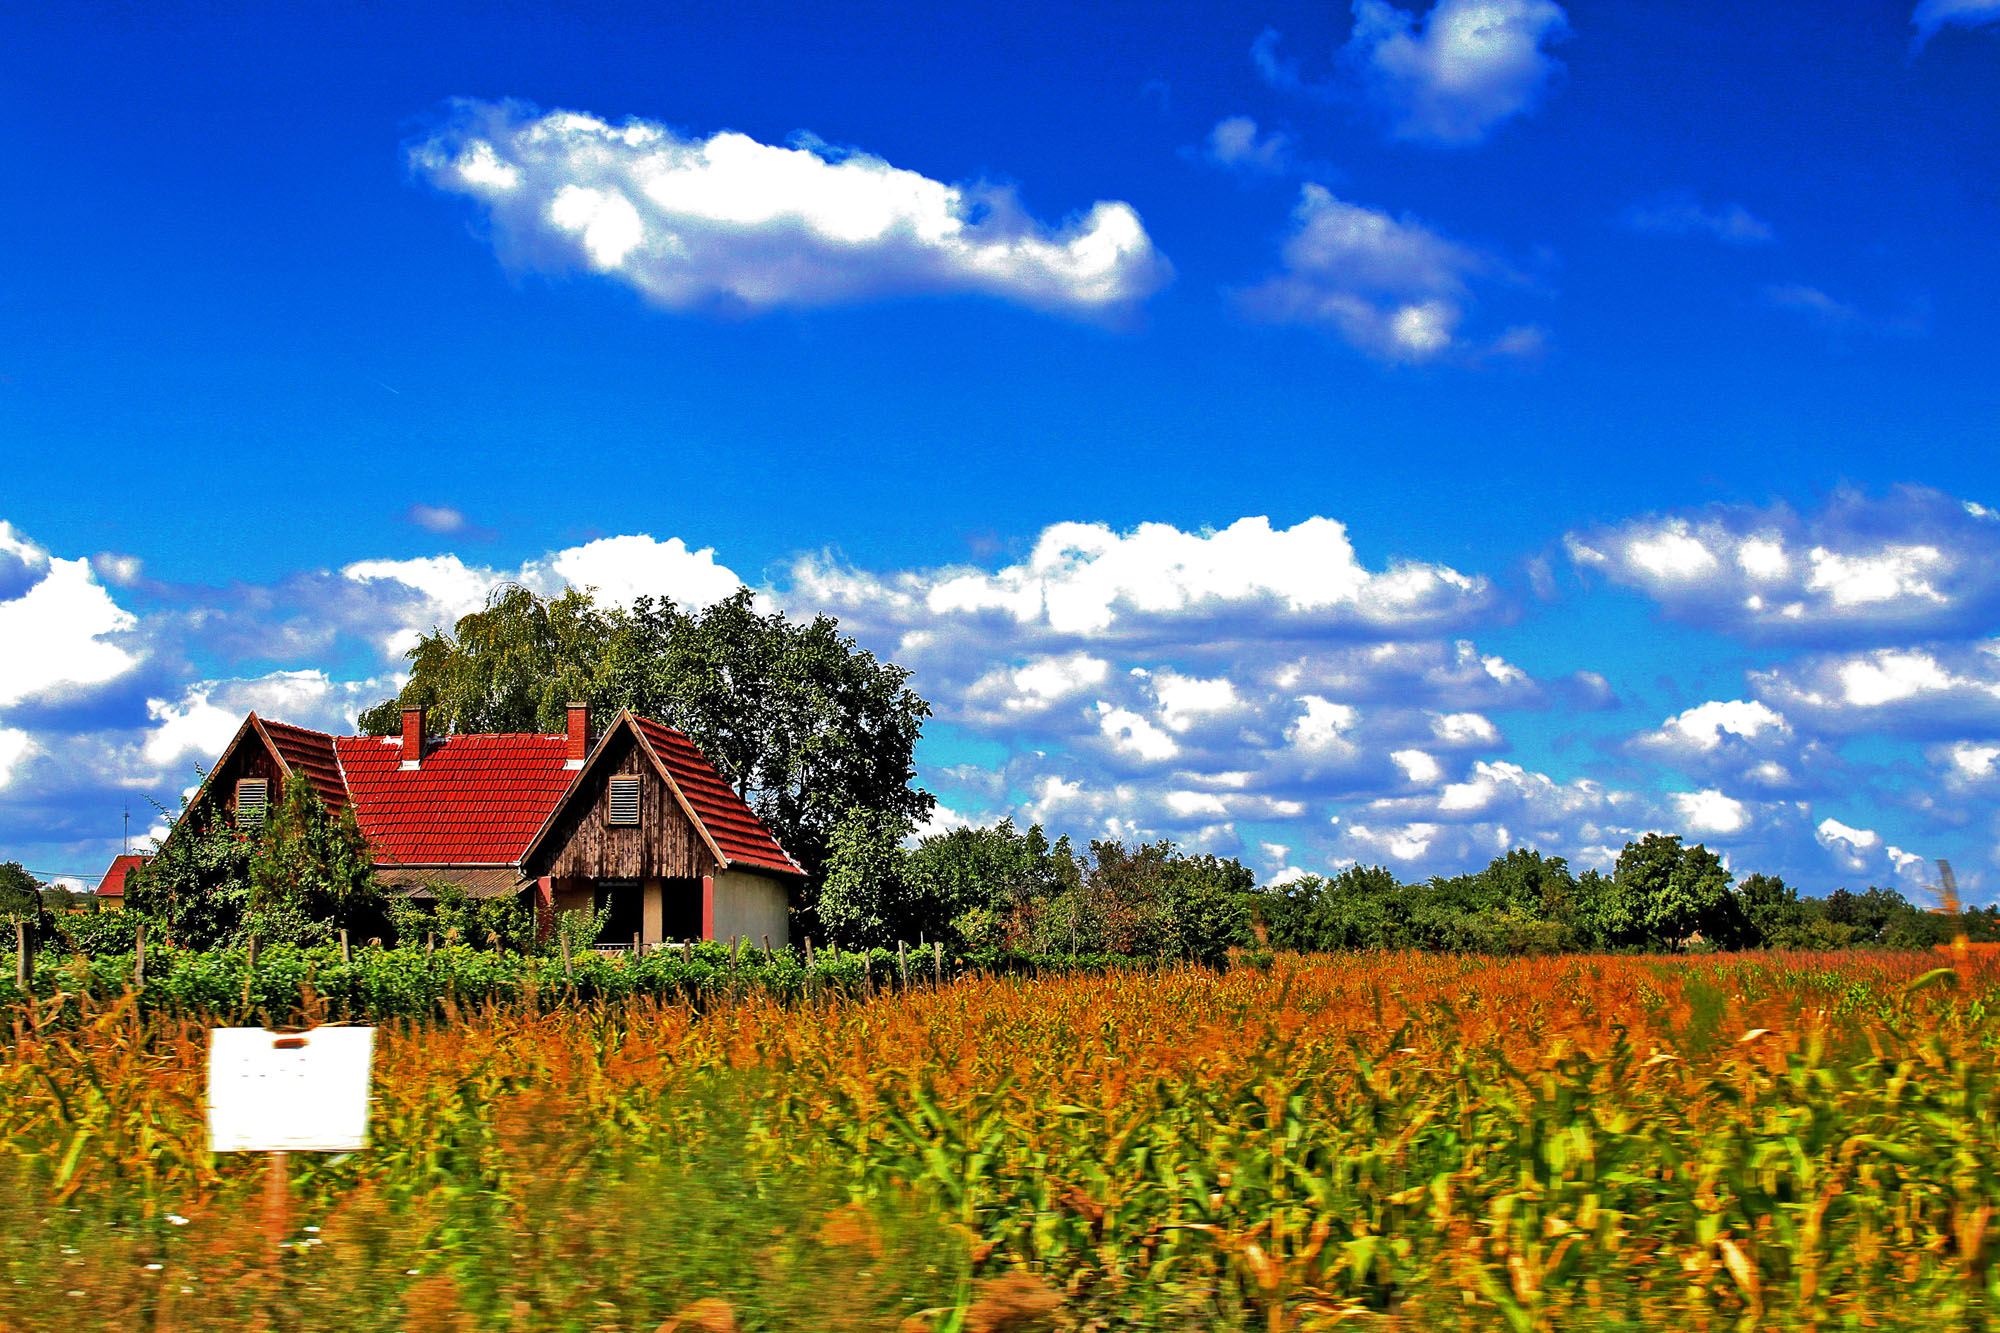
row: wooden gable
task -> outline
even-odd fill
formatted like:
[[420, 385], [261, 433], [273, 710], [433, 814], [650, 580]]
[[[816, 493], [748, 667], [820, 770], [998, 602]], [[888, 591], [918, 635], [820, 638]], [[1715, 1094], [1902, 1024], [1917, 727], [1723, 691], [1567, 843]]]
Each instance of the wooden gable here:
[[[631, 726], [620, 726], [608, 734], [545, 831], [523, 870], [527, 875], [607, 880], [695, 878], [716, 873], [719, 868], [715, 855]], [[612, 779], [636, 780], [638, 787], [638, 820], [635, 827], [612, 822]]]
[[262, 779], [267, 783], [267, 809], [275, 809], [282, 800], [288, 771], [281, 757], [272, 746], [252, 713], [209, 773], [190, 808], [208, 804], [226, 820], [234, 820], [239, 780]]

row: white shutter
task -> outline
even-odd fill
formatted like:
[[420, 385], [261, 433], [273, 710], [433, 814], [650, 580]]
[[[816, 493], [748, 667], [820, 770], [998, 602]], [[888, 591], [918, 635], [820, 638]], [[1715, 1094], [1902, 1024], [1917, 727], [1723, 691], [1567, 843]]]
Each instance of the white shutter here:
[[268, 780], [260, 778], [246, 778], [238, 781], [236, 788], [235, 824], [241, 828], [259, 828], [264, 826], [268, 803]]
[[610, 778], [609, 789], [609, 814], [608, 823], [613, 826], [634, 827], [639, 825], [639, 800], [640, 780], [636, 777], [615, 777]]

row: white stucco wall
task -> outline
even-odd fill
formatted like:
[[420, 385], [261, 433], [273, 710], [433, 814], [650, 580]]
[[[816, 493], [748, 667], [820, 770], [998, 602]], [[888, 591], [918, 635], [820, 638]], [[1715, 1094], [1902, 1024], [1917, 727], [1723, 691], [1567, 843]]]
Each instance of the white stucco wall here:
[[714, 876], [714, 907], [713, 938], [725, 942], [733, 936], [741, 937], [747, 945], [761, 946], [767, 934], [773, 948], [785, 947], [789, 942], [787, 883], [776, 878], [738, 869], [721, 872]]

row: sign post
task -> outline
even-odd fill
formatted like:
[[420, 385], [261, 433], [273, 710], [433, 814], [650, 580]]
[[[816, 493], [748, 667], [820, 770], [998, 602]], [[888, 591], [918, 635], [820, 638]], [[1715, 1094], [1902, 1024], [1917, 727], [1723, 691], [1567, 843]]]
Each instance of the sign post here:
[[275, 1033], [262, 1028], [224, 1028], [211, 1030], [208, 1076], [208, 1121], [211, 1152], [260, 1152], [268, 1154], [264, 1202], [264, 1227], [274, 1249], [289, 1235], [288, 1154], [299, 1151], [343, 1152], [365, 1148], [373, 1027], [326, 1027], [298, 1033]]

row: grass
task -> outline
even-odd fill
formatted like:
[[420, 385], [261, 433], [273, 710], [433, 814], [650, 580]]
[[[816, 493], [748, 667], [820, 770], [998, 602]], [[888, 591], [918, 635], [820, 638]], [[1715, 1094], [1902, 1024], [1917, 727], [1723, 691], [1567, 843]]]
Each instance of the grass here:
[[0, 1326], [9, 1329], [274, 1327], [545, 1329], [1080, 1329], [1985, 1327], [2000, 1304], [2000, 1111], [1991, 962], [1879, 955], [1503, 960], [1407, 955], [1278, 960], [1273, 969], [965, 979], [939, 989], [805, 1007], [752, 997], [707, 1009], [641, 999], [574, 1010], [494, 1006], [451, 1022], [392, 1021], [379, 1033], [371, 1148], [361, 1154], [295, 1158], [289, 1203], [296, 1226], [281, 1257], [261, 1240], [259, 1161], [204, 1152], [199, 1094], [205, 1035], [192, 1022], [115, 1004], [60, 1024], [18, 1020], [0, 1073]]

